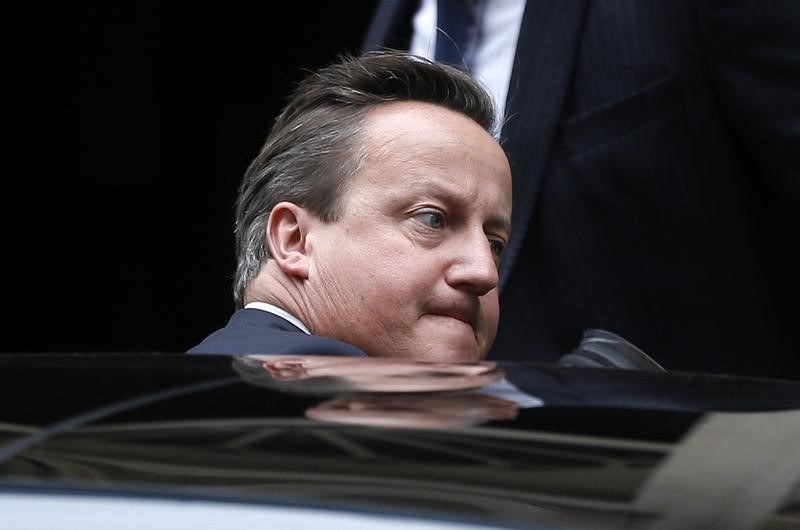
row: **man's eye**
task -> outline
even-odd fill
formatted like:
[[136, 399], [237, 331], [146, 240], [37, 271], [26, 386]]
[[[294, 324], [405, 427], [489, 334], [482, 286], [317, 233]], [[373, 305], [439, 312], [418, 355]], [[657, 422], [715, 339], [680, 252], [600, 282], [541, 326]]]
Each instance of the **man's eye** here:
[[434, 211], [426, 211], [415, 214], [415, 218], [422, 223], [427, 226], [434, 229], [442, 229], [445, 225], [445, 218], [443, 213]]
[[490, 239], [490, 245], [492, 253], [496, 256], [500, 257], [505, 249], [505, 245], [503, 241], [496, 239]]

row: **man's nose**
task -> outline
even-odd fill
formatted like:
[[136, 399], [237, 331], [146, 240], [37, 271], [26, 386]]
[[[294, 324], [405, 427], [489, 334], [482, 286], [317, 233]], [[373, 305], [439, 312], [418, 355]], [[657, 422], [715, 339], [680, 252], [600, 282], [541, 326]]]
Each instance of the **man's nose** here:
[[459, 241], [446, 275], [446, 281], [452, 288], [464, 289], [478, 296], [482, 296], [497, 286], [499, 280], [497, 263], [491, 249], [491, 244], [482, 231], [479, 236], [466, 237]]

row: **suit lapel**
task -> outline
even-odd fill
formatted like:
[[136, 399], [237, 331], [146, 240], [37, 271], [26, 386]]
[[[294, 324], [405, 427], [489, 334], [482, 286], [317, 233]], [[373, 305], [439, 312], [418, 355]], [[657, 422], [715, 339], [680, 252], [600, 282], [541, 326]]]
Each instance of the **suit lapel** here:
[[501, 269], [501, 289], [506, 282], [528, 229], [540, 185], [550, 157], [572, 72], [585, 8], [585, 0], [528, 0], [521, 27], [506, 106], [508, 119], [503, 129], [504, 145], [511, 161], [513, 178], [513, 232]]

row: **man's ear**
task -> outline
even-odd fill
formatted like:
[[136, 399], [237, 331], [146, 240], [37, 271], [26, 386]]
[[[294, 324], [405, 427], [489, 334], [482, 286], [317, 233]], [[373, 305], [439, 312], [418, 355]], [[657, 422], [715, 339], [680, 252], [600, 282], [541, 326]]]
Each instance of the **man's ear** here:
[[266, 234], [270, 254], [280, 269], [289, 276], [307, 279], [309, 274], [309, 264], [306, 241], [307, 230], [313, 213], [291, 202], [281, 202], [273, 207], [267, 223]]

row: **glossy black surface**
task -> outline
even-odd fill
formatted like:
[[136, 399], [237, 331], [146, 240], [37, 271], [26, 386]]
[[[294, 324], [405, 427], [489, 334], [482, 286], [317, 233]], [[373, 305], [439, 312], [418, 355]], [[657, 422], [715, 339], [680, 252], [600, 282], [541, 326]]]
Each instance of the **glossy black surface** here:
[[[758, 520], [747, 528], [759, 528], [771, 521], [777, 529], [799, 524], [796, 456], [800, 463], [800, 382], [514, 364], [496, 366], [521, 393], [543, 400], [544, 406], [521, 406], [468, 390], [440, 392], [315, 391], [312, 383], [302, 394], [282, 392], [245, 379], [230, 357], [141, 354], [109, 355], [0, 355], [0, 486], [4, 492], [53, 490], [155, 493], [170, 496], [207, 496], [252, 502], [289, 503], [348, 509], [378, 509], [401, 514], [424, 514], [523, 527], [537, 523], [555, 527], [636, 528], [672, 521], [680, 511], [652, 500], [679, 494], [672, 474], [685, 475], [693, 498], [708, 496], [710, 507], [718, 503], [718, 486], [690, 477], [720, 475], [721, 482], [742, 480], [735, 470], [747, 468], [749, 480], [771, 482], [750, 499], [733, 492]], [[432, 378], [441, 365], [432, 365], [416, 375], [402, 375], [408, 385], [416, 377]], [[314, 410], [337, 411], [336, 421], [314, 420]], [[781, 466], [787, 474], [777, 486], [771, 466]], [[753, 471], [747, 466], [754, 453], [764, 460]], [[730, 440], [739, 438], [745, 447], [730, 446]], [[700, 515], [702, 506], [687, 511]]]

